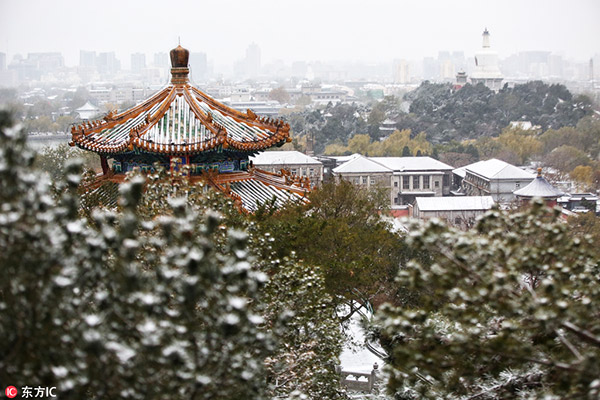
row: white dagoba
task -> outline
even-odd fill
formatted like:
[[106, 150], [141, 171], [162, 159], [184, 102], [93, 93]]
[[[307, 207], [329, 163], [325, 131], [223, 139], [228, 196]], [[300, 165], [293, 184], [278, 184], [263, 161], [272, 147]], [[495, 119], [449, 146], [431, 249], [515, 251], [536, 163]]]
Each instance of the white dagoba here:
[[490, 46], [490, 34], [486, 27], [483, 33], [483, 43], [482, 48], [475, 56], [475, 69], [470, 77], [471, 83], [474, 85], [482, 83], [489, 88], [496, 91], [502, 87], [503, 76], [498, 66], [498, 56], [497, 52], [493, 51]]

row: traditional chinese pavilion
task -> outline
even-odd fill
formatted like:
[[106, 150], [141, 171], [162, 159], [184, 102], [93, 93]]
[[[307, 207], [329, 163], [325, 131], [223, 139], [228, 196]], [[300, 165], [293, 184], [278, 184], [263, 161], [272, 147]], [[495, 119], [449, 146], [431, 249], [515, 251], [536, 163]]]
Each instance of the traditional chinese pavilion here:
[[172, 66], [170, 83], [151, 97], [132, 108], [120, 113], [110, 112], [103, 119], [88, 122], [72, 127], [72, 145], [98, 153], [101, 159], [102, 171], [99, 181], [122, 182], [127, 172], [137, 168], [143, 171], [153, 171], [157, 163], [166, 169], [185, 171], [191, 181], [203, 180], [233, 198], [241, 209], [251, 212], [255, 210], [258, 204], [275, 199], [276, 204], [303, 198], [309, 189], [309, 180], [264, 171], [254, 168], [249, 161], [249, 157], [269, 148], [282, 145], [290, 140], [290, 125], [280, 120], [260, 117], [250, 110], [243, 113], [218, 102], [189, 83], [188, 50], [179, 46], [170, 52]]

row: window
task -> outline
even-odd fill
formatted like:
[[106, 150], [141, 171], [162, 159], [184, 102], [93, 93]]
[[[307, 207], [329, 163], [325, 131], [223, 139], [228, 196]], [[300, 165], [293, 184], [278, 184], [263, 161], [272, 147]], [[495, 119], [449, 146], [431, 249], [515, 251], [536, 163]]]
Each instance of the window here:
[[520, 183], [516, 183], [515, 186], [517, 189], [520, 188]]
[[403, 176], [403, 189], [409, 189], [410, 183], [409, 178], [411, 177], [407, 176]]
[[314, 168], [310, 168], [309, 172], [311, 177], [314, 176]]
[[454, 221], [454, 224], [457, 225], [461, 225], [462, 223], [462, 219], [460, 217], [456, 217]]
[[420, 185], [419, 178], [421, 177], [417, 176], [413, 176], [413, 190], [416, 189], [420, 189]]
[[297, 176], [297, 169], [293, 168], [291, 170], [291, 174], [295, 176], [296, 174]]
[[360, 179], [359, 177], [355, 177], [354, 180], [354, 184], [360, 184]]
[[396, 180], [394, 183], [394, 187], [398, 187], [398, 183]]
[[362, 184], [367, 184], [368, 178], [369, 177], [364, 177], [363, 175], [362, 180]]
[[423, 189], [429, 189], [430, 187], [430, 177], [428, 176], [423, 176]]
[[375, 185], [375, 178], [371, 177], [370, 180], [370, 185]]
[[434, 183], [434, 187], [437, 188], [439, 188], [439, 183], [440, 183], [437, 179]]

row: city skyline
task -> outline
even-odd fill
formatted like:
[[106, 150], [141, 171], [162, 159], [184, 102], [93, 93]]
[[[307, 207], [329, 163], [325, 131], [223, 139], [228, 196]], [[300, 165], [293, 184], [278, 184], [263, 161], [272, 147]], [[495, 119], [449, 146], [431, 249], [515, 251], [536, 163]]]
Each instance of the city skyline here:
[[462, 51], [470, 58], [481, 46], [481, 34], [486, 27], [491, 32], [492, 46], [501, 57], [532, 50], [549, 51], [581, 62], [600, 53], [600, 43], [593, 39], [600, 36], [600, 25], [593, 20], [600, 14], [600, 3], [592, 0], [581, 0], [565, 4], [559, 1], [480, 1], [468, 0], [453, 2], [426, 1], [418, 3], [375, 1], [366, 5], [358, 1], [303, 2], [266, 0], [253, 2], [228, 1], [199, 5], [184, 0], [172, 9], [173, 16], [164, 13], [170, 9], [166, 3], [132, 1], [127, 3], [110, 0], [92, 8], [89, 3], [61, 0], [50, 3], [36, 0], [16, 2], [0, 0], [0, 52], [8, 53], [7, 63], [17, 54], [58, 51], [64, 54], [66, 65], [79, 65], [80, 50], [103, 52], [115, 51], [124, 68], [130, 69], [130, 54], [145, 53], [150, 61], [152, 54], [165, 52], [176, 46], [180, 38], [183, 46], [194, 52], [206, 53], [215, 66], [232, 65], [242, 59], [249, 45], [256, 43], [260, 48], [263, 65], [279, 60], [287, 63], [298, 61], [390, 62], [395, 59], [418, 59], [437, 55], [438, 51]]

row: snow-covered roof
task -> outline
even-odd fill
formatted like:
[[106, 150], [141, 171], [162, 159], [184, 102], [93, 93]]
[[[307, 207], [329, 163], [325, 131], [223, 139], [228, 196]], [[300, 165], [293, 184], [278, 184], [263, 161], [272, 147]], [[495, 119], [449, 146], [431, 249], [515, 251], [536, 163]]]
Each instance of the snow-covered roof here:
[[366, 157], [358, 155], [360, 156], [354, 158], [335, 168], [332, 171], [337, 174], [344, 173], [367, 173], [388, 172], [392, 172], [392, 170], [379, 163], [372, 160]]
[[520, 189], [513, 192], [516, 196], [531, 198], [535, 197], [548, 198], [557, 198], [563, 195], [564, 193], [552, 186], [546, 179], [541, 176], [540, 172], [537, 177], [530, 183], [526, 186]]
[[351, 155], [341, 156], [326, 156], [329, 158], [336, 160], [336, 163], [338, 166], [342, 164], [358, 157], [361, 157], [361, 155], [357, 153], [355, 153]]
[[578, 201], [586, 200], [589, 201], [598, 201], [599, 197], [591, 193], [576, 193], [568, 194], [570, 193], [565, 193], [562, 197], [558, 199], [559, 202]]
[[95, 106], [88, 101], [87, 101], [84, 105], [75, 110], [75, 111], [79, 112], [80, 111], [99, 111], [99, 108]]
[[308, 164], [322, 164], [321, 162], [298, 151], [266, 151], [249, 158], [253, 163], [255, 165], [277, 165]]
[[525, 171], [522, 169], [498, 159], [489, 159], [491, 160], [480, 161], [454, 170], [453, 172], [458, 175], [464, 177], [467, 171], [475, 174], [490, 180], [519, 180], [534, 179], [535, 175]]
[[454, 167], [429, 157], [426, 156], [422, 157], [370, 157], [370, 159], [394, 171], [420, 171], [427, 170], [425, 171], [433, 170], [437, 171], [442, 170], [446, 170], [450, 171]]
[[490, 196], [462, 196], [458, 197], [416, 197], [415, 199], [417, 207], [421, 211], [483, 211], [491, 209], [494, 204], [494, 199]]

